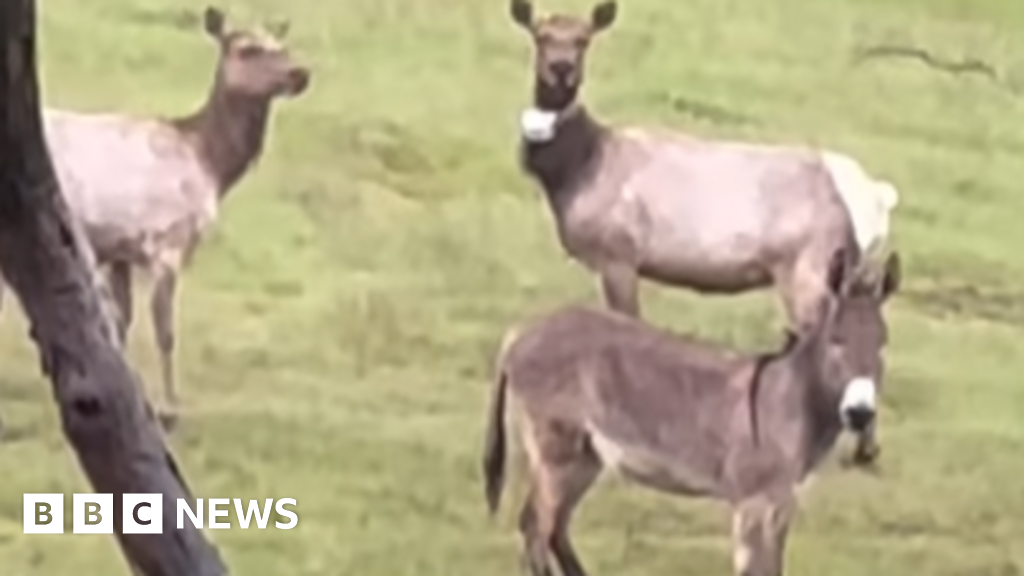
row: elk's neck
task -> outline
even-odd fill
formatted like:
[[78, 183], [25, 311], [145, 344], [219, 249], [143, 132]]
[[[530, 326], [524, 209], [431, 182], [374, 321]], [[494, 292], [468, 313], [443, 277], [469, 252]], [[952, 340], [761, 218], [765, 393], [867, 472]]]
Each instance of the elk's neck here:
[[224, 197], [261, 156], [267, 129], [271, 103], [269, 97], [259, 97], [228, 90], [218, 80], [214, 86], [207, 100], [199, 110], [190, 116], [173, 121], [179, 128], [194, 139], [200, 157], [217, 183], [219, 196]]
[[566, 98], [553, 97], [544, 88], [536, 88], [534, 102], [536, 107], [549, 111], [558, 110], [560, 115], [553, 139], [542, 142], [533, 142], [521, 137], [520, 148], [521, 163], [525, 171], [539, 181], [550, 201], [559, 204], [567, 200], [566, 196], [574, 193], [580, 183], [593, 173], [599, 163], [603, 144], [609, 131], [591, 116], [582, 104], [574, 104], [575, 90]]

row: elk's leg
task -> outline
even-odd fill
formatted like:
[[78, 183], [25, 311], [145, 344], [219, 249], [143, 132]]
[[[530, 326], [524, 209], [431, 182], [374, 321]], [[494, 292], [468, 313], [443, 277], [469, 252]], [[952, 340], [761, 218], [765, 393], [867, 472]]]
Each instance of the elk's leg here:
[[639, 277], [638, 272], [634, 267], [624, 264], [613, 264], [605, 267], [600, 271], [600, 279], [601, 289], [606, 305], [613, 310], [638, 318], [640, 317], [639, 293]]
[[132, 273], [130, 264], [123, 262], [116, 262], [110, 265], [109, 282], [111, 294], [115, 303], [118, 315], [117, 324], [119, 339], [125, 347], [127, 336], [133, 317], [132, 280]]
[[816, 263], [810, 258], [803, 258], [776, 272], [774, 278], [784, 306], [790, 329], [799, 334], [805, 334], [817, 324], [821, 301], [830, 297], [827, 281], [828, 262]]
[[582, 430], [569, 430], [559, 427], [551, 427], [536, 436], [530, 443], [537, 449], [530, 450], [531, 464], [530, 491], [520, 515], [520, 530], [523, 536], [525, 561], [532, 576], [552, 576], [548, 553], [554, 556], [563, 576], [587, 576], [569, 539], [568, 530], [573, 510], [600, 473], [601, 467], [599, 460], [590, 447]]
[[745, 500], [734, 506], [733, 515], [734, 569], [736, 576], [779, 576], [783, 575], [785, 549], [789, 528], [795, 509], [795, 499], [790, 493], [782, 498], [770, 498], [766, 496], [758, 496]]
[[151, 299], [151, 311], [154, 334], [160, 357], [161, 373], [165, 399], [167, 405], [161, 416], [166, 426], [172, 423], [177, 415], [178, 403], [174, 367], [175, 332], [174, 327], [174, 310], [177, 282], [177, 268], [170, 265], [162, 264], [157, 266], [154, 275]]

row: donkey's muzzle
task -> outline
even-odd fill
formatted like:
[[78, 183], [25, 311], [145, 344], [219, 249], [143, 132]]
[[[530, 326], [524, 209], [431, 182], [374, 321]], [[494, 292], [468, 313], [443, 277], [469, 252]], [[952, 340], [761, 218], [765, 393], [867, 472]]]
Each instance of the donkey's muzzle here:
[[866, 431], [875, 420], [876, 414], [874, 408], [865, 406], [856, 406], [848, 408], [843, 411], [843, 419], [846, 426], [851, 430], [858, 433]]
[[877, 409], [876, 404], [877, 388], [873, 379], [867, 378], [855, 378], [846, 385], [840, 401], [839, 412], [843, 425], [855, 432], [863, 432], [871, 425], [875, 418]]

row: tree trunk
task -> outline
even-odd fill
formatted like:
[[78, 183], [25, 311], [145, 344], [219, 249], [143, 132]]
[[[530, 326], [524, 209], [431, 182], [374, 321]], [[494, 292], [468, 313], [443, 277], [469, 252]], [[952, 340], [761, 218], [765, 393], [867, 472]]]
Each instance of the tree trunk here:
[[[176, 528], [176, 499], [189, 497], [188, 490], [165, 443], [155, 418], [119, 348], [110, 318], [106, 315], [96, 285], [91, 249], [70, 217], [59, 190], [43, 134], [36, 67], [35, 0], [1, 0], [0, 5], [0, 235], [0, 268], [28, 317], [31, 335], [38, 349], [44, 374], [51, 380], [64, 431], [96, 493], [114, 493], [115, 509], [114, 524], [119, 544], [133, 569], [147, 576], [214, 576], [228, 573], [215, 549], [189, 521], [181, 531]], [[163, 534], [122, 535], [121, 498], [122, 493], [161, 493], [163, 497]]]

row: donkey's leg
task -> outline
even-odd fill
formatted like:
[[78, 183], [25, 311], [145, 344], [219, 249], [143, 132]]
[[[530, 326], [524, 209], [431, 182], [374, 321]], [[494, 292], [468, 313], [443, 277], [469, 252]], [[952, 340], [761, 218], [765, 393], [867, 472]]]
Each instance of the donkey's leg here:
[[523, 559], [530, 576], [553, 576], [549, 563], [547, 539], [545, 537], [545, 532], [550, 533], [553, 522], [551, 518], [552, 514], [550, 510], [544, 510], [536, 483], [532, 482], [519, 516], [519, 528], [523, 541]]
[[117, 323], [118, 333], [122, 346], [126, 346], [128, 332], [133, 319], [132, 275], [131, 264], [124, 262], [111, 263], [108, 277], [111, 293], [115, 303], [118, 315]]
[[551, 550], [564, 576], [586, 576], [586, 573], [573, 547], [568, 532], [573, 512], [586, 492], [593, 484], [601, 472], [601, 464], [596, 454], [590, 453], [571, 464], [549, 469], [549, 480], [553, 485], [550, 491], [559, 497], [555, 512], [555, 526], [551, 541]]
[[638, 318], [641, 314], [639, 302], [639, 276], [636, 268], [626, 264], [609, 264], [601, 269], [599, 273], [602, 293], [607, 306], [613, 310]]
[[783, 575], [785, 548], [789, 528], [795, 509], [795, 499], [790, 493], [782, 497], [772, 498], [762, 495], [745, 500], [734, 506], [733, 516], [734, 570], [736, 576], [779, 576]]
[[568, 529], [573, 510], [596, 479], [601, 469], [600, 462], [590, 447], [583, 431], [552, 426], [535, 431], [527, 442], [531, 473], [529, 494], [520, 516], [520, 528], [524, 541], [524, 554], [531, 576], [551, 576], [548, 553], [553, 554], [564, 576], [587, 576], [574, 550], [568, 535]]
[[176, 293], [178, 271], [176, 266], [165, 263], [161, 263], [156, 266], [153, 276], [153, 288], [151, 298], [151, 311], [154, 334], [160, 356], [161, 372], [165, 398], [167, 405], [161, 416], [166, 426], [172, 424], [176, 418], [178, 406], [174, 368], [174, 349], [175, 345], [174, 308]]

